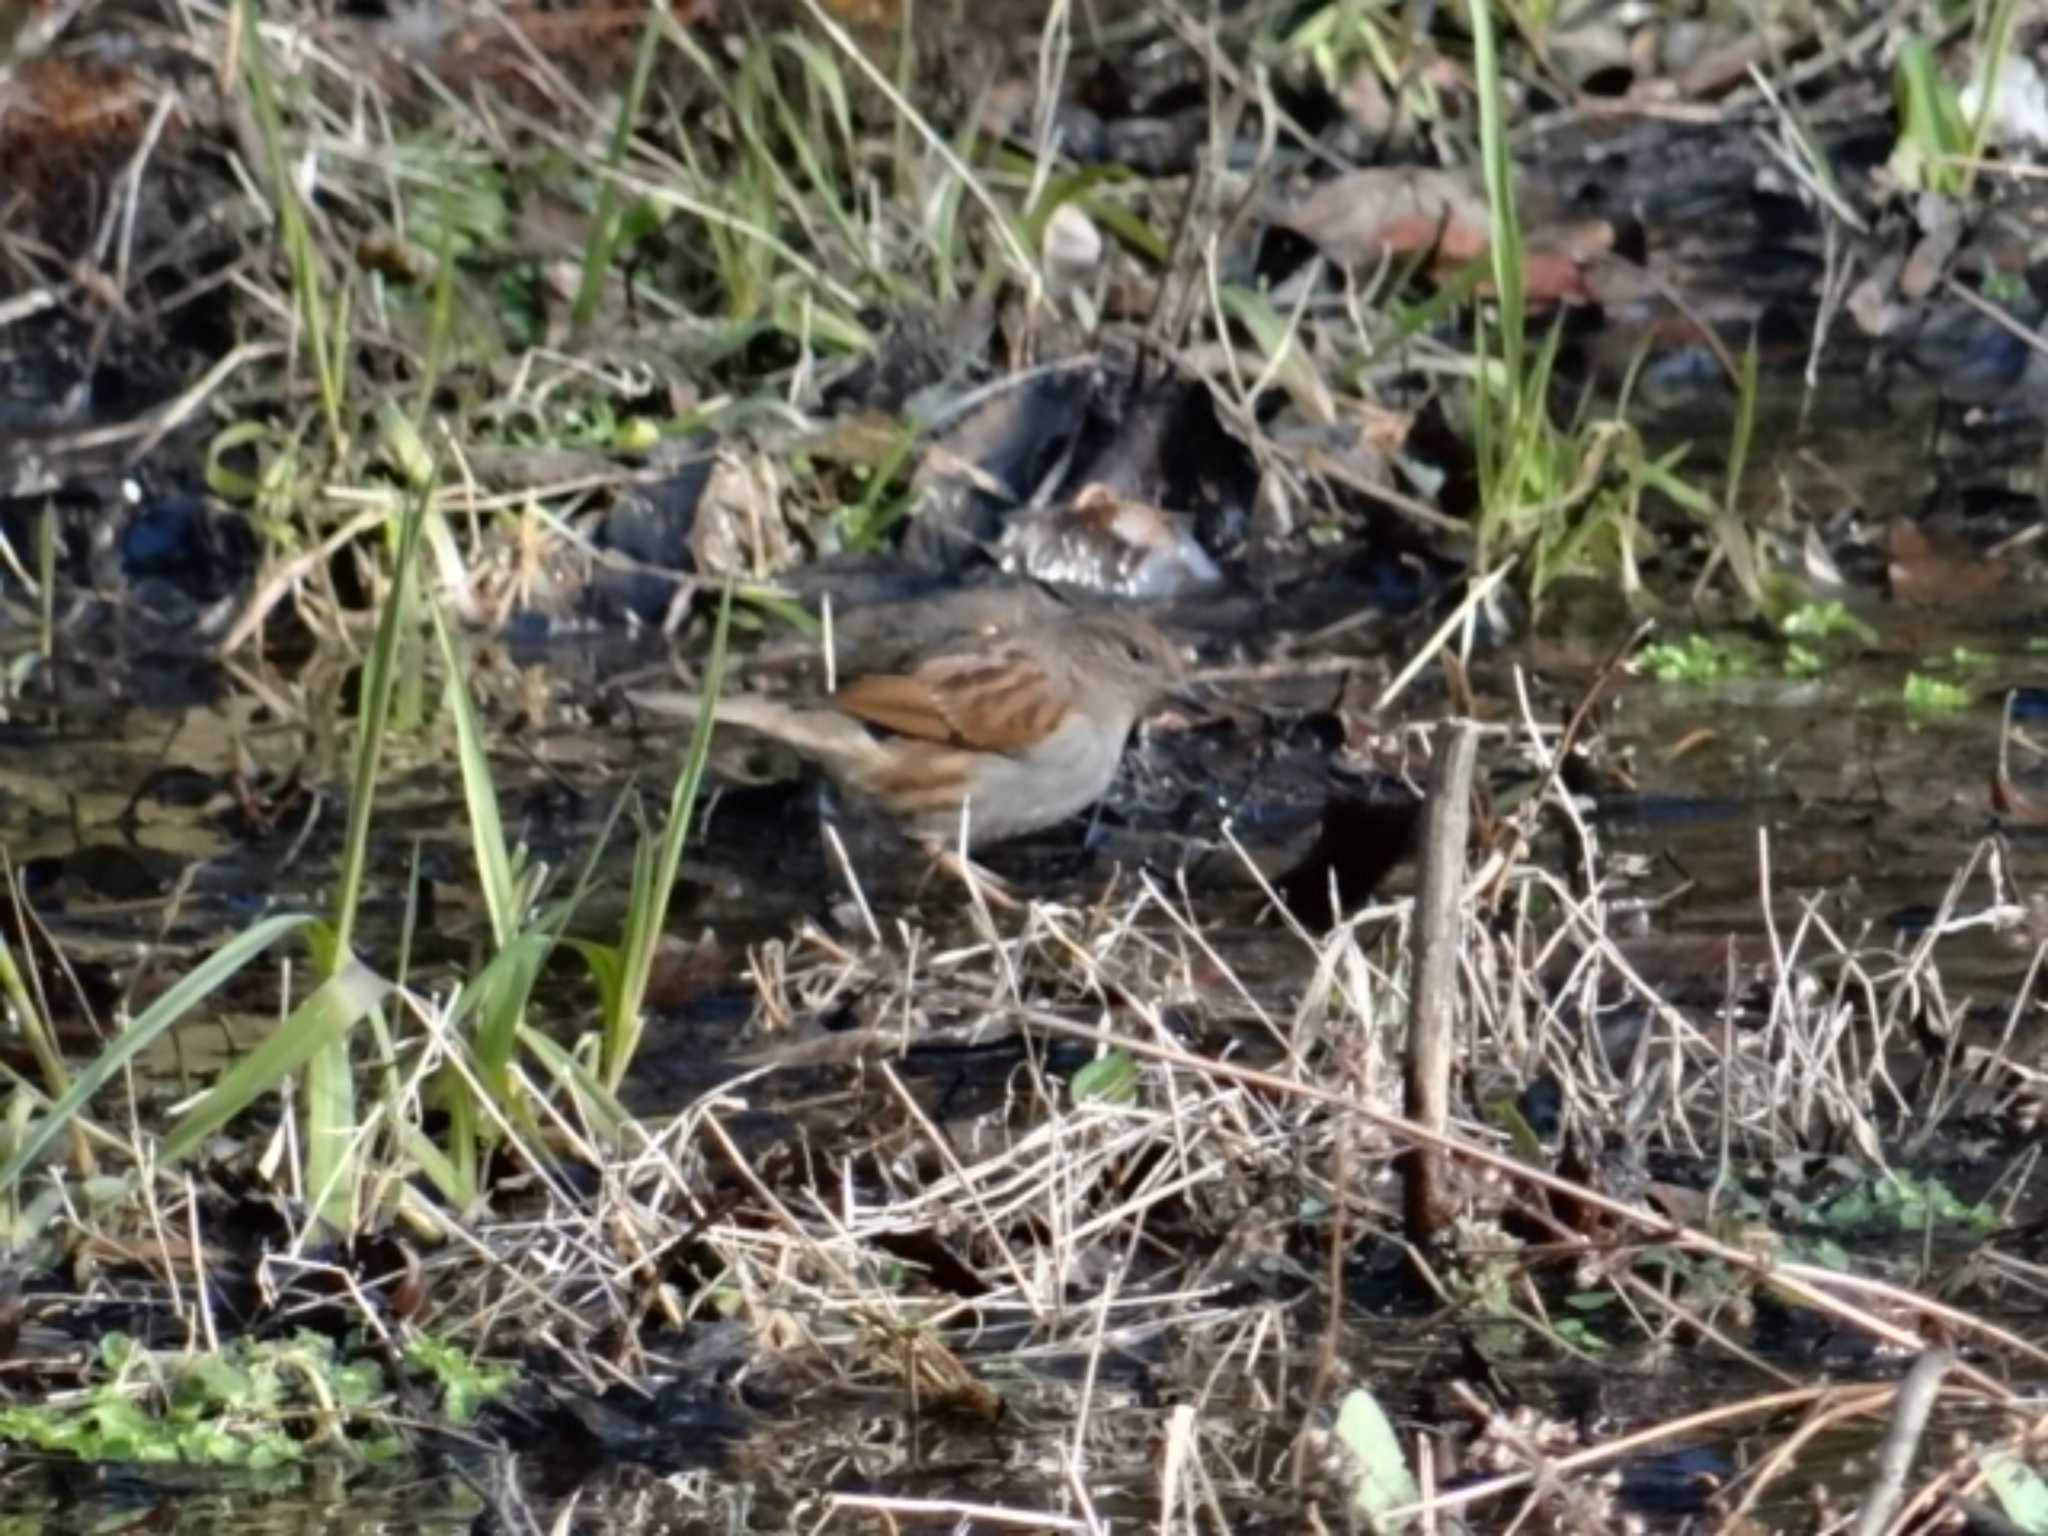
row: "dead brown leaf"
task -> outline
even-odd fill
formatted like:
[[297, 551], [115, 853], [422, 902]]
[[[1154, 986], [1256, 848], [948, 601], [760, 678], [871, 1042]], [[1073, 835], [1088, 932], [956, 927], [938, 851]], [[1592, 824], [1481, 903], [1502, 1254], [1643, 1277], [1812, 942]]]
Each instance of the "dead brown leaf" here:
[[[1319, 183], [1298, 199], [1269, 207], [1272, 222], [1305, 236], [1334, 263], [1365, 269], [1383, 262], [1427, 255], [1436, 271], [1452, 270], [1487, 254], [1492, 241], [1491, 214], [1483, 191], [1468, 172], [1443, 168], [1392, 166], [1368, 167]], [[1605, 221], [1562, 220], [1545, 211], [1549, 199], [1536, 194], [1525, 205], [1524, 283], [1527, 300], [1534, 305], [1594, 302], [1580, 269], [1613, 246], [1613, 230]]]
[[2004, 583], [2009, 569], [2005, 561], [1985, 558], [1954, 537], [1931, 534], [1910, 520], [1896, 519], [1889, 527], [1887, 542], [1889, 584], [1895, 601], [1916, 604], [1956, 603], [1980, 597]]

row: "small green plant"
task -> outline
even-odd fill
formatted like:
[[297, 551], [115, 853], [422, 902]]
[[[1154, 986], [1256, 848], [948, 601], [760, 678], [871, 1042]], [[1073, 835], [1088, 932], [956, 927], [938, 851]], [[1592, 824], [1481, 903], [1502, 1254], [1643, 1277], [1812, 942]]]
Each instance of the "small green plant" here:
[[[679, 191], [663, 191], [662, 199], [697, 219], [727, 315], [739, 328], [765, 324], [806, 346], [849, 352], [867, 349], [873, 340], [855, 316], [863, 299], [834, 275], [852, 273], [880, 300], [895, 302], [898, 279], [876, 261], [877, 242], [854, 218], [864, 196], [848, 179], [858, 158], [849, 87], [833, 55], [807, 36], [789, 31], [761, 37], [732, 69], [710, 57], [690, 34], [670, 21], [664, 33], [670, 43], [696, 65], [706, 85], [720, 100], [730, 136], [720, 154], [699, 123], [677, 124], [674, 137], [685, 173]], [[806, 255], [777, 232], [789, 227], [799, 232]], [[593, 252], [585, 267], [588, 291], [599, 253]]]
[[1340, 1402], [1334, 1429], [1335, 1437], [1348, 1454], [1352, 1485], [1352, 1508], [1375, 1532], [1405, 1530], [1408, 1522], [1386, 1520], [1391, 1510], [1418, 1502], [1421, 1491], [1407, 1462], [1395, 1426], [1373, 1394], [1363, 1388], [1354, 1388]]
[[287, 1340], [238, 1340], [217, 1354], [191, 1355], [150, 1351], [120, 1333], [101, 1339], [98, 1360], [108, 1377], [83, 1391], [0, 1408], [0, 1440], [95, 1461], [189, 1464], [266, 1471], [302, 1461], [317, 1444], [326, 1444], [359, 1459], [387, 1459], [404, 1447], [378, 1406], [388, 1387], [381, 1367], [372, 1361], [340, 1359], [328, 1337], [303, 1331]]
[[1781, 664], [1785, 676], [1792, 679], [1811, 679], [1821, 675], [1827, 670], [1827, 661], [1822, 654], [1806, 646], [1793, 642], [1788, 642], [1784, 651]]
[[[300, 518], [312, 496], [319, 471], [314, 462], [317, 456], [306, 449], [303, 431], [246, 418], [225, 425], [208, 443], [204, 470], [207, 488], [222, 499], [247, 506], [253, 527], [281, 552], [299, 549], [306, 541]], [[251, 461], [248, 470], [239, 466], [242, 460]]]
[[1965, 1203], [1938, 1178], [1920, 1178], [1892, 1171], [1831, 1200], [1817, 1214], [1817, 1219], [1834, 1230], [1860, 1231], [1875, 1228], [1913, 1234], [1932, 1224], [1978, 1233], [1990, 1232], [1998, 1223], [1997, 1211], [1984, 1203]]
[[1598, 1355], [1610, 1352], [1613, 1346], [1611, 1340], [1597, 1325], [1603, 1315], [1610, 1320], [1626, 1320], [1620, 1309], [1620, 1298], [1613, 1290], [1602, 1290], [1575, 1293], [1565, 1298], [1565, 1306], [1576, 1315], [1554, 1318], [1552, 1325], [1558, 1336], [1573, 1347], [1587, 1354]]
[[907, 425], [901, 428], [880, 461], [866, 467], [867, 490], [858, 501], [841, 508], [836, 518], [846, 549], [860, 554], [882, 550], [893, 527], [912, 511], [912, 493], [903, 474], [917, 446], [917, 433]]
[[405, 1352], [406, 1365], [433, 1380], [440, 1388], [442, 1412], [448, 1421], [457, 1425], [471, 1424], [484, 1406], [508, 1392], [517, 1380], [517, 1372], [510, 1366], [481, 1364], [470, 1352], [444, 1340], [423, 1336], [410, 1341]]
[[1922, 37], [1909, 38], [1900, 50], [1895, 75], [1897, 134], [1887, 170], [1903, 188], [1955, 197], [1968, 196], [1987, 142], [1998, 91], [2004, 78], [2017, 12], [2017, 0], [1998, 0], [1991, 8], [1976, 7], [1977, 22], [1968, 51], [1977, 61], [1975, 72], [1977, 103], [1974, 113], [1965, 114], [1959, 90], [1939, 71], [1932, 46]]
[[1955, 88], [1940, 72], [1925, 38], [1911, 38], [1900, 51], [1895, 76], [1897, 135], [1888, 168], [1895, 181], [1906, 188], [1954, 195], [1964, 188], [1962, 161], [1969, 151], [1970, 135]]
[[1370, 68], [1385, 90], [1399, 90], [1399, 106], [1411, 120], [1425, 123], [1441, 120], [1444, 108], [1427, 72], [1413, 68], [1405, 43], [1410, 26], [1393, 5], [1360, 4], [1357, 0], [1334, 0], [1307, 13], [1279, 43], [1284, 55], [1305, 60], [1331, 94], [1342, 92], [1360, 69]]
[[1712, 636], [1695, 632], [1676, 641], [1651, 643], [1638, 651], [1631, 664], [1634, 669], [1662, 682], [1711, 683], [1753, 675], [1756, 669], [1753, 654]]
[[1829, 667], [1829, 653], [1850, 645], [1873, 647], [1880, 641], [1877, 631], [1838, 600], [1802, 602], [1783, 613], [1775, 626], [1783, 644], [1781, 670], [1787, 678], [1806, 679], [1821, 676]]
[[666, 924], [668, 908], [708, 758], [716, 699], [723, 671], [732, 614], [733, 588], [728, 584], [721, 598], [706, 674], [706, 697], [672, 790], [667, 816], [659, 831], [643, 835], [636, 845], [624, 932], [617, 946], [578, 944], [600, 989], [600, 1078], [605, 1090], [615, 1092], [632, 1064], [643, 1029], [642, 1007], [652, 974], [656, 948]]
[[1957, 712], [1967, 708], [1972, 700], [1969, 690], [1962, 685], [1916, 672], [1908, 674], [1902, 688], [1902, 696], [1908, 711], [1920, 714], [1936, 714]]
[[1550, 394], [1561, 332], [1556, 325], [1532, 352], [1526, 336], [1525, 255], [1506, 140], [1504, 95], [1491, 0], [1470, 0], [1483, 167], [1491, 233], [1489, 255], [1495, 318], [1490, 328], [1482, 310], [1474, 326], [1473, 432], [1480, 491], [1473, 527], [1472, 580], [1488, 580], [1501, 567], [1523, 560], [1523, 584], [1535, 604], [1558, 576], [1581, 571], [1613, 572], [1631, 602], [1641, 594], [1636, 567], [1639, 505], [1646, 491], [1657, 491], [1706, 516], [1711, 503], [1677, 474], [1684, 446], [1652, 459], [1635, 427], [1620, 415], [1599, 421], [1581, 417], [1563, 428], [1552, 420]]
[[1137, 1062], [1125, 1052], [1112, 1051], [1086, 1064], [1076, 1071], [1071, 1081], [1071, 1091], [1075, 1103], [1091, 1103], [1121, 1107], [1137, 1103], [1140, 1078]]
[[1824, 640], [1846, 637], [1866, 646], [1875, 646], [1880, 637], [1873, 627], [1849, 610], [1839, 599], [1811, 601], [1795, 606], [1781, 618], [1777, 626], [1780, 634], [1789, 638]]

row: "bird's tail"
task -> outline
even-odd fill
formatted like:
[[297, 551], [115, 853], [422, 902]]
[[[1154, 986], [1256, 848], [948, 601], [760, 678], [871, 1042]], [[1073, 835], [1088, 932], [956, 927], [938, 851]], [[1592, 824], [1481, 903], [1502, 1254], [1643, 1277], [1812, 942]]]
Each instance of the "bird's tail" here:
[[[860, 724], [834, 710], [792, 705], [745, 692], [719, 695], [714, 714], [719, 725], [736, 725], [762, 733], [815, 756], [829, 765], [851, 766], [867, 761], [877, 750], [874, 740]], [[703, 695], [685, 691], [636, 690], [627, 695], [633, 704], [659, 717], [695, 721], [707, 706]]]

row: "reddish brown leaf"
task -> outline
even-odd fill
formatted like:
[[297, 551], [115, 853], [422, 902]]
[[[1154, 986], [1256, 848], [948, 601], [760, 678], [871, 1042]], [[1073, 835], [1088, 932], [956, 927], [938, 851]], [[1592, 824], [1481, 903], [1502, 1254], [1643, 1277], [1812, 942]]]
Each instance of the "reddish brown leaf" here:
[[[1490, 210], [1481, 187], [1464, 171], [1407, 166], [1369, 167], [1320, 183], [1296, 201], [1269, 210], [1273, 221], [1308, 238], [1333, 262], [1366, 269], [1385, 261], [1427, 255], [1436, 271], [1448, 271], [1487, 255], [1492, 237]], [[1542, 213], [1544, 199], [1536, 196], [1525, 211], [1524, 283], [1527, 300], [1540, 308], [1563, 302], [1585, 304], [1593, 301], [1581, 268], [1613, 246], [1613, 229], [1604, 221], [1561, 221]]]
[[2009, 572], [2004, 561], [1985, 559], [1951, 537], [1931, 537], [1918, 525], [1903, 518], [1893, 521], [1888, 532], [1888, 578], [1895, 601], [1919, 604], [1964, 602], [1983, 595], [2001, 585]]

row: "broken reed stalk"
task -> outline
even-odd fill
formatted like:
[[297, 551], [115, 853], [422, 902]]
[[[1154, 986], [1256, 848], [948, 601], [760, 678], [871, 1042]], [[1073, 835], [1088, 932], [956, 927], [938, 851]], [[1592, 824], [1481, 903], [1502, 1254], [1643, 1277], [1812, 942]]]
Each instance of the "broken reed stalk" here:
[[1412, 1147], [1403, 1157], [1405, 1227], [1408, 1241], [1419, 1249], [1428, 1248], [1451, 1215], [1444, 1194], [1442, 1138], [1447, 1135], [1460, 908], [1465, 884], [1471, 789], [1476, 755], [1477, 727], [1469, 719], [1446, 723], [1433, 755], [1421, 836], [1419, 885], [1411, 934], [1411, 998], [1406, 1047], [1404, 1112], [1407, 1119], [1422, 1126], [1432, 1141]]
[[1879, 1450], [1874, 1479], [1849, 1536], [1880, 1536], [1889, 1529], [1904, 1495], [1905, 1484], [1945, 1376], [1954, 1363], [1954, 1354], [1945, 1348], [1922, 1351], [1908, 1371], [1896, 1394], [1891, 1422]]

